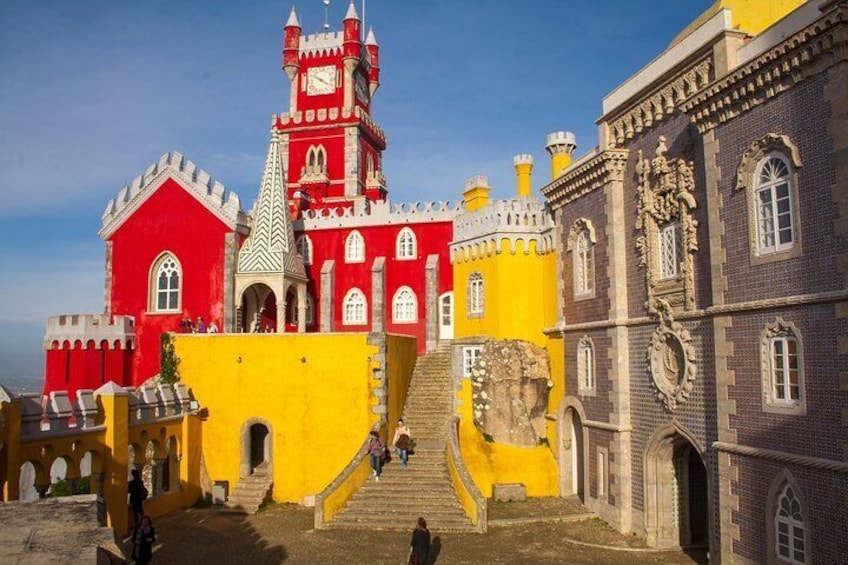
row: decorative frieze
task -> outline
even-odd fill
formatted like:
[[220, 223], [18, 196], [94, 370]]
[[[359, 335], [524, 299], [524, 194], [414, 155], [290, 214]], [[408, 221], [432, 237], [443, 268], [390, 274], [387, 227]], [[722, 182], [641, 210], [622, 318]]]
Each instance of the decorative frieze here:
[[590, 154], [573, 164], [568, 171], [541, 189], [542, 193], [552, 208], [557, 209], [580, 197], [604, 186], [611, 182], [623, 182], [626, 165], [629, 151], [624, 149], [611, 149]]

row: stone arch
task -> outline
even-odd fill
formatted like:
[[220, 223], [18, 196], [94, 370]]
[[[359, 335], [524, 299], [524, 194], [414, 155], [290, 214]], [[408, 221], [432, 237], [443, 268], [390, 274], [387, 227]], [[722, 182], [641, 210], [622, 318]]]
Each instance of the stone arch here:
[[812, 537], [809, 528], [809, 521], [810, 515], [803, 492], [789, 469], [784, 466], [772, 481], [767, 495], [765, 516], [766, 552], [769, 563], [776, 563], [780, 561], [777, 551], [777, 542], [775, 528], [775, 520], [778, 509], [778, 501], [787, 485], [791, 487], [801, 509], [801, 513], [804, 519], [803, 523], [804, 537], [804, 551], [805, 563], [812, 563], [812, 553], [810, 544]]
[[81, 481], [87, 477], [89, 484], [87, 493], [84, 485], [77, 490], [81, 493], [96, 494], [102, 497], [103, 493], [103, 477], [104, 470], [103, 458], [97, 450], [91, 449], [84, 452], [80, 458], [79, 467], [79, 476]]
[[644, 473], [644, 518], [646, 542], [651, 547], [675, 547], [710, 541], [710, 532], [714, 526], [711, 519], [711, 489], [712, 479], [704, 458], [705, 449], [702, 443], [688, 430], [675, 420], [657, 429], [647, 443], [643, 457]]
[[[273, 427], [269, 421], [263, 418], [254, 417], [245, 421], [242, 425], [240, 435], [240, 476], [245, 477], [254, 473], [259, 466], [265, 467], [266, 473], [270, 475], [273, 469]], [[260, 446], [256, 441], [261, 441], [261, 448], [263, 461], [259, 462], [257, 457]], [[264, 426], [264, 435], [261, 431]]]
[[261, 331], [270, 326], [276, 331], [277, 319], [277, 293], [269, 286], [262, 282], [255, 282], [245, 287], [240, 295], [241, 331], [251, 333]]
[[769, 133], [753, 142], [743, 155], [737, 170], [736, 189], [740, 190], [751, 189], [754, 185], [754, 175], [761, 161], [770, 153], [778, 153], [784, 156], [792, 166], [793, 172], [803, 166], [800, 151], [795, 143], [786, 135]]
[[589, 437], [588, 430], [582, 423], [587, 420], [585, 410], [579, 399], [573, 396], [567, 396], [561, 401], [557, 411], [557, 434], [559, 445], [557, 451], [558, 463], [560, 471], [559, 483], [561, 496], [578, 495], [584, 502], [587, 472], [589, 468], [589, 457], [588, 453]]
[[581, 217], [575, 220], [571, 225], [567, 239], [567, 251], [573, 251], [575, 247], [577, 237], [583, 232], [587, 232], [591, 244], [597, 243], [596, 229], [592, 221], [589, 219]]
[[28, 460], [23, 463], [20, 468], [18, 500], [34, 500], [40, 498], [39, 490], [42, 489], [46, 493], [47, 486], [49, 485], [49, 475], [42, 464], [36, 460]]
[[180, 459], [179, 452], [179, 444], [176, 436], [172, 435], [167, 440], [165, 447], [166, 452], [163, 460], [162, 469], [162, 491], [167, 492], [179, 487], [180, 481], [180, 474], [179, 463]]

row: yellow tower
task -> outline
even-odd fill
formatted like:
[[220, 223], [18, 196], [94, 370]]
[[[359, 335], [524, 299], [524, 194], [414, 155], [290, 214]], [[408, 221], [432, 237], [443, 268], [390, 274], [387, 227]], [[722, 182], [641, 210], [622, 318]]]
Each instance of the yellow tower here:
[[534, 161], [532, 155], [526, 154], [521, 154], [514, 157], [514, 164], [517, 181], [517, 193], [518, 197], [530, 197], [532, 190], [532, 172]]
[[574, 133], [561, 131], [552, 133], [547, 136], [546, 150], [551, 154], [552, 176], [552, 180], [560, 176], [565, 169], [572, 163], [572, 158], [576, 145]]

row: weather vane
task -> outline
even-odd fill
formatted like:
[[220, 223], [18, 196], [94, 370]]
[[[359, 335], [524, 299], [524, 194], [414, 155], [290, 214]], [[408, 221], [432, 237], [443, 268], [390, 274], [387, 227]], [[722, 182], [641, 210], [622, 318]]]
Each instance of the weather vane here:
[[325, 31], [329, 30], [330, 26], [328, 22], [328, 9], [330, 2], [330, 0], [323, 0], [325, 15], [324, 29]]

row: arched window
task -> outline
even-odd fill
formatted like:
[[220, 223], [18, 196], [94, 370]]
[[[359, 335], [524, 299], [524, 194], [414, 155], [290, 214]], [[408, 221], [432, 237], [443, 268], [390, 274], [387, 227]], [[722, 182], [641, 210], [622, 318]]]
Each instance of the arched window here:
[[762, 377], [764, 392], [764, 410], [771, 412], [777, 412], [801, 414], [806, 412], [804, 388], [803, 349], [800, 333], [794, 325], [778, 317], [774, 324], [764, 330], [761, 343]]
[[594, 251], [588, 230], [584, 229], [577, 236], [574, 255], [574, 288], [575, 296], [584, 296], [592, 294], [594, 290]]
[[367, 323], [367, 302], [365, 296], [361, 290], [357, 288], [352, 288], [346, 295], [343, 302], [343, 325], [361, 325]]
[[347, 237], [345, 245], [345, 262], [352, 263], [364, 262], [365, 258], [365, 243], [363, 237], [359, 231], [353, 230]]
[[375, 170], [374, 165], [374, 161], [373, 156], [369, 153], [366, 158], [366, 170], [367, 174], [370, 178], [373, 174]]
[[468, 302], [467, 307], [468, 315], [474, 317], [478, 317], [483, 315], [484, 301], [484, 283], [482, 275], [478, 272], [470, 274], [468, 281]]
[[774, 551], [781, 561], [801, 565], [806, 564], [807, 549], [804, 518], [800, 501], [796, 494], [792, 484], [786, 482], [777, 499], [776, 510], [774, 517], [774, 532], [775, 542]]
[[673, 278], [678, 275], [680, 258], [679, 254], [680, 230], [680, 222], [671, 222], [659, 228], [658, 238], [659, 264], [659, 279], [664, 279]]
[[[305, 314], [305, 325], [310, 326], [314, 325], [314, 301], [311, 295], [307, 293], [306, 295]], [[299, 309], [296, 301], [292, 301], [289, 306], [291, 313], [290, 317], [291, 321], [295, 325], [299, 323]]]
[[301, 257], [304, 264], [312, 264], [312, 246], [310, 238], [304, 234], [297, 238], [296, 243], [296, 248], [298, 253]]
[[415, 259], [417, 255], [417, 246], [416, 237], [413, 231], [409, 228], [403, 228], [398, 235], [396, 249], [396, 255], [398, 259]]
[[755, 189], [757, 248], [759, 254], [770, 254], [788, 250], [793, 247], [797, 238], [794, 222], [795, 206], [791, 184], [792, 171], [791, 164], [781, 153], [773, 152], [759, 162], [755, 175]]
[[595, 355], [592, 340], [585, 335], [578, 343], [577, 357], [578, 389], [581, 394], [590, 393], [594, 391], [595, 387]]
[[397, 323], [413, 323], [417, 321], [417, 299], [415, 294], [409, 287], [403, 286], [395, 293], [393, 301], [393, 321]]
[[151, 310], [158, 312], [176, 312], [180, 310], [181, 268], [175, 257], [169, 253], [165, 253], [158, 258], [151, 269], [153, 277], [151, 288]]
[[326, 155], [326, 151], [322, 144], [317, 146], [310, 146], [307, 152], [306, 162], [307, 166], [307, 174], [317, 174], [326, 172], [326, 163], [327, 159]]

